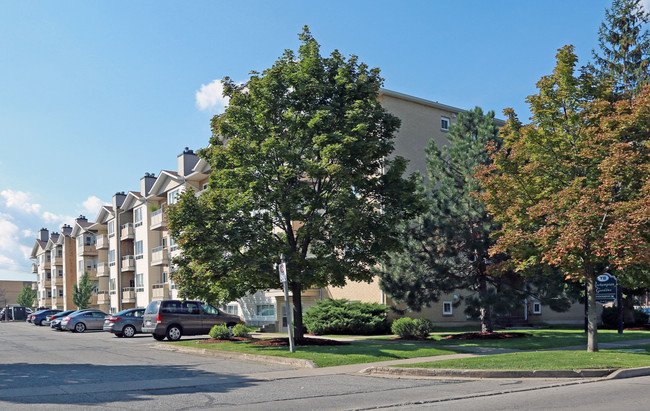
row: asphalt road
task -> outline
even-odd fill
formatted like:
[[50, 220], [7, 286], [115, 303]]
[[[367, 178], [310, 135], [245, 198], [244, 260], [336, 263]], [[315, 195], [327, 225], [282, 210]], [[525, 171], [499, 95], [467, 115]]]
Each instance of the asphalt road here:
[[69, 410], [83, 409], [174, 410], [188, 409], [303, 410], [316, 409], [339, 410], [387, 408], [394, 409], [443, 409], [447, 410], [548, 409], [648, 409], [644, 396], [650, 386], [650, 377], [621, 380], [577, 380], [507, 379], [484, 380], [404, 379], [372, 377], [326, 369], [292, 369], [274, 365], [218, 359], [155, 349], [156, 342], [149, 336], [137, 336], [131, 339], [118, 339], [105, 332], [87, 332], [83, 334], [62, 333], [24, 323], [0, 323], [0, 410], [28, 409]]

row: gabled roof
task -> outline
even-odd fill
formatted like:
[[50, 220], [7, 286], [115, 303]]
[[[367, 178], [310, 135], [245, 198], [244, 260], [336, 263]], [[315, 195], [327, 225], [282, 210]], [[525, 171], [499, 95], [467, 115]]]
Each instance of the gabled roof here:
[[45, 250], [50, 250], [57, 245], [57, 240], [61, 237], [58, 233], [55, 233], [51, 234], [49, 239], [46, 245]]
[[127, 210], [131, 209], [136, 206], [140, 204], [137, 204], [144, 201], [144, 197], [142, 196], [140, 192], [130, 191], [129, 191], [121, 207], [122, 210]]
[[163, 189], [167, 184], [171, 180], [179, 184], [180, 185], [184, 183], [185, 179], [176, 172], [163, 169], [150, 189], [147, 198], [156, 197], [160, 197], [164, 193]]
[[96, 229], [98, 225], [102, 225], [107, 223], [107, 221], [113, 218], [114, 218], [114, 210], [112, 206], [104, 205], [100, 210], [100, 211], [92, 228]]
[[47, 243], [38, 239], [36, 239], [30, 256], [31, 259], [36, 259], [38, 255], [42, 253], [47, 245]]
[[94, 224], [95, 223], [79, 221], [75, 221], [71, 234], [72, 237], [76, 237], [85, 232], [87, 232], [91, 231], [91, 228]]
[[186, 179], [191, 181], [195, 181], [202, 180], [209, 175], [211, 171], [211, 167], [209, 163], [200, 157], [198, 161], [192, 170], [192, 173], [187, 176]]

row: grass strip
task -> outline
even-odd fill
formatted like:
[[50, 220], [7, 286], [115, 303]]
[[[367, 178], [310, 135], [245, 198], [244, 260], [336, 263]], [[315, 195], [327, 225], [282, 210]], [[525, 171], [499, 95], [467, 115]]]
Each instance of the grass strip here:
[[650, 352], [626, 352], [626, 348], [619, 350], [605, 350], [597, 352], [575, 351], [571, 350], [563, 351], [526, 352], [491, 355], [486, 355], [462, 359], [446, 360], [403, 365], [398, 366], [406, 368], [471, 369], [483, 370], [487, 369], [504, 370], [568, 370], [614, 368], [630, 368], [650, 366]]
[[207, 344], [197, 344], [195, 340], [187, 340], [169, 344], [193, 347], [259, 355], [277, 356], [311, 360], [320, 367], [324, 367], [413, 358], [453, 354], [464, 351], [463, 350], [427, 345], [406, 343], [402, 344], [383, 343], [353, 342], [348, 345], [326, 346], [296, 346], [296, 353], [290, 353], [288, 347], [275, 347], [252, 345], [248, 342], [230, 342]]

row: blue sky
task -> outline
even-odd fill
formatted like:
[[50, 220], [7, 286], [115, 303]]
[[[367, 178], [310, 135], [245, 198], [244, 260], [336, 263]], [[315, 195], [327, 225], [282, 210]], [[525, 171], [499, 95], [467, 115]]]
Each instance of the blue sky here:
[[462, 108], [478, 106], [500, 112], [512, 106], [524, 121], [529, 116], [525, 98], [535, 92], [535, 82], [553, 69], [556, 50], [566, 44], [574, 44], [582, 65], [591, 58], [591, 50], [597, 46], [597, 31], [611, 0], [481, 1], [292, 1], [155, 1], [67, 2], [0, 0], [0, 279], [31, 280], [29, 255], [37, 232], [43, 226], [55, 231], [81, 213], [93, 221], [102, 203], [108, 202], [116, 191], [139, 190], [139, 180], [145, 173], [176, 168], [176, 157], [186, 146], [195, 149], [208, 145], [210, 117], [223, 109], [217, 80], [227, 76], [242, 82], [251, 70], [264, 71], [288, 48], [296, 50], [302, 25], [309, 25], [324, 55], [336, 48], [345, 55], [354, 54], [372, 67], [381, 67], [385, 88]]

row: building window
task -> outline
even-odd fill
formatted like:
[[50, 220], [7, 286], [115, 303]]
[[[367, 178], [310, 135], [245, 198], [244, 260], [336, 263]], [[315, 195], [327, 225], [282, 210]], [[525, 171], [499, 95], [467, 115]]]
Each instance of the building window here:
[[109, 266], [115, 266], [116, 264], [116, 257], [115, 250], [109, 250], [108, 252], [108, 256]]
[[223, 308], [221, 309], [229, 314], [236, 315], [238, 315], [238, 306], [236, 305], [229, 305], [221, 307]]
[[176, 188], [178, 189], [173, 190], [168, 193], [168, 204], [174, 204], [178, 202], [178, 198], [180, 195], [180, 188]]
[[259, 316], [275, 316], [275, 306], [270, 304], [262, 304], [256, 306], [256, 315]]
[[443, 302], [443, 315], [451, 315], [453, 314], [453, 310], [452, 303], [451, 301], [447, 301]]
[[447, 117], [441, 117], [441, 130], [448, 131], [449, 129], [450, 123], [450, 119]]
[[542, 314], [542, 306], [540, 302], [533, 302], [533, 314]]
[[142, 207], [141, 207], [134, 209], [134, 226], [137, 227], [141, 226], [142, 224]]
[[177, 250], [178, 248], [177, 244], [175, 240], [172, 236], [169, 236], [169, 251], [172, 252]]
[[108, 221], [108, 236], [109, 238], [114, 236], [115, 234], [115, 223], [114, 221], [110, 221], [109, 223]]
[[135, 292], [143, 292], [144, 290], [144, 285], [143, 274], [139, 273], [141, 274], [136, 274], [135, 281], [136, 279], [136, 285], [135, 283], [136, 288]]
[[57, 275], [60, 277], [63, 277], [63, 271], [62, 269], [58, 269]]
[[63, 290], [64, 289], [60, 288], [58, 290], [58, 297], [61, 298], [63, 297]]
[[163, 270], [161, 277], [161, 283], [167, 283], [168, 279], [168, 273], [164, 271]]
[[114, 278], [110, 278], [109, 281], [109, 294], [116, 294], [116, 279]]
[[135, 254], [135, 258], [136, 260], [144, 258], [143, 257], [143, 242], [141, 239], [140, 241], [136, 241], [134, 246]]

